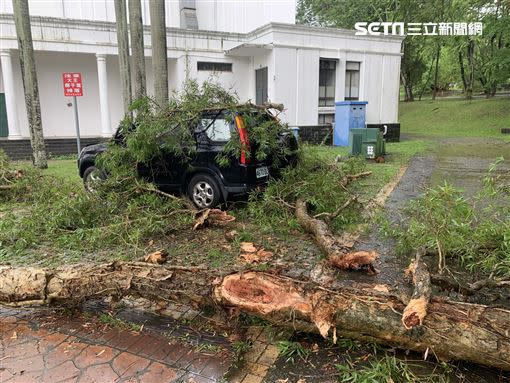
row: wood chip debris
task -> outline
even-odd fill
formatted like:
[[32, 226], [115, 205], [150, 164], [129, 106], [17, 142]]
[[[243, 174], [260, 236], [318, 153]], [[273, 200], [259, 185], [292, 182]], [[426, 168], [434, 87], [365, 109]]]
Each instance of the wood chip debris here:
[[230, 215], [226, 212], [219, 209], [207, 209], [197, 213], [195, 217], [195, 223], [192, 230], [196, 230], [212, 225], [224, 225], [235, 220], [235, 217]]
[[241, 251], [240, 258], [247, 263], [251, 263], [264, 262], [273, 256], [273, 252], [265, 250], [264, 248], [257, 249], [252, 242], [241, 242]]

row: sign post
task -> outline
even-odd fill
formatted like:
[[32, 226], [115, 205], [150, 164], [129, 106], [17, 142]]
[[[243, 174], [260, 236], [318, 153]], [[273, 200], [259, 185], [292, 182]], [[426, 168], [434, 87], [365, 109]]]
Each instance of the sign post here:
[[75, 125], [77, 141], [77, 145], [78, 155], [80, 154], [81, 150], [80, 134], [79, 123], [78, 108], [77, 103], [77, 97], [83, 96], [83, 89], [82, 82], [81, 73], [72, 72], [72, 73], [67, 72], [63, 73], [63, 77], [64, 97], [73, 97], [73, 104], [75, 121]]

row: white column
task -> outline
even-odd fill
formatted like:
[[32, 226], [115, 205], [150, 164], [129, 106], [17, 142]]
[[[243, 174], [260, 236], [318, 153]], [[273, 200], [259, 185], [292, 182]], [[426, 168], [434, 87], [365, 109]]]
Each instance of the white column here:
[[0, 51], [0, 55], [5, 96], [7, 115], [8, 123], [9, 139], [18, 139], [22, 138], [20, 132], [19, 127], [14, 84], [13, 70], [11, 56], [11, 52], [7, 50]]
[[101, 133], [103, 137], [111, 137], [112, 134], [111, 125], [109, 103], [108, 93], [107, 76], [106, 59], [106, 55], [102, 54], [96, 54], [98, 76], [99, 88], [100, 109], [101, 115]]

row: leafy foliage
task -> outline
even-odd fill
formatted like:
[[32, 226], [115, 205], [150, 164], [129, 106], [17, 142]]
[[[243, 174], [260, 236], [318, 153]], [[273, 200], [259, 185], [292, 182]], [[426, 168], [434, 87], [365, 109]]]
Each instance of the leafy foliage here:
[[386, 222], [384, 226], [384, 231], [397, 239], [399, 252], [407, 253], [421, 246], [433, 251], [439, 251], [447, 257], [458, 259], [472, 271], [481, 270], [503, 276], [510, 276], [510, 206], [509, 202], [510, 192], [510, 186], [504, 178], [497, 174], [497, 165], [504, 161], [500, 157], [490, 168], [483, 182], [484, 186], [480, 193], [472, 198], [465, 198], [461, 192], [447, 183], [442, 186], [430, 190], [420, 198], [410, 202], [406, 210], [408, 219], [405, 227], [392, 227]]
[[[263, 194], [255, 193], [251, 194], [248, 209], [251, 219], [270, 230], [277, 229], [298, 229], [299, 225], [296, 221], [291, 204], [299, 198], [305, 199], [310, 205], [309, 209], [312, 214], [329, 213], [333, 212], [344, 203], [352, 195], [339, 185], [345, 175], [360, 173], [365, 169], [366, 161], [358, 158], [351, 158], [343, 162], [337, 162], [319, 158], [315, 152], [303, 149], [297, 166], [285, 169], [280, 179], [272, 179]], [[346, 209], [332, 221], [333, 228], [338, 229], [352, 223], [356, 223], [359, 218], [359, 213], [353, 204]]]
[[[239, 105], [236, 96], [215, 84], [207, 82], [201, 85], [194, 81], [185, 82], [183, 89], [171, 98], [167, 107], [159, 108], [148, 98], [141, 99], [132, 104], [133, 116], [129, 116], [122, 122], [115, 141], [110, 144], [108, 150], [99, 157], [97, 164], [109, 177], [98, 186], [98, 195], [91, 195], [77, 189], [76, 184], [55, 176], [46, 175], [37, 170], [11, 165], [4, 154], [0, 152], [0, 200], [16, 204], [17, 208], [1, 213], [0, 228], [0, 259], [12, 259], [12, 254], [29, 256], [31, 252], [40, 251], [46, 247], [63, 252], [75, 259], [93, 252], [129, 248], [130, 258], [142, 254], [149, 239], [163, 236], [190, 223], [193, 217], [185, 200], [158, 192], [153, 185], [139, 178], [137, 172], [138, 165], [168, 153], [185, 162], [192, 158], [196, 149], [195, 128], [204, 110], [228, 110], [232, 118], [237, 114], [243, 115], [254, 154], [258, 160], [266, 160], [276, 164], [285, 152], [279, 148], [277, 137], [287, 129], [264, 109], [260, 109], [261, 113], [255, 113], [252, 105]], [[224, 161], [239, 160], [240, 146], [232, 144], [221, 155]], [[234, 134], [231, 141], [240, 142]], [[25, 261], [23, 257], [16, 257], [21, 262]]]
[[279, 350], [280, 356], [286, 359], [286, 363], [290, 361], [294, 363], [296, 358], [299, 358], [303, 360], [306, 360], [310, 353], [309, 349], [304, 347], [300, 342], [296, 342], [287, 340], [279, 341], [277, 345]]
[[336, 367], [339, 373], [338, 381], [343, 382], [370, 383], [375, 382], [443, 382], [450, 381], [443, 375], [432, 373], [425, 376], [420, 376], [413, 372], [408, 362], [397, 358], [393, 355], [387, 354], [376, 360], [371, 361], [367, 364], [363, 366], [354, 366], [348, 363], [344, 364], [337, 364]]
[[[11, 183], [12, 189], [0, 190], [0, 198], [15, 207], [1, 213], [0, 228], [0, 258], [11, 259], [13, 254], [18, 255], [17, 262], [22, 263], [29, 259], [19, 255], [29, 256], [31, 252], [49, 247], [79, 258], [93, 251], [110, 249], [116, 246], [120, 248], [129, 248], [129, 255], [135, 257], [141, 254], [145, 245], [145, 240], [151, 236], [163, 235], [183, 224], [188, 224], [192, 219], [191, 215], [187, 214], [181, 201], [172, 199], [153, 193], [139, 193], [126, 200], [123, 194], [111, 193], [106, 194], [101, 198], [76, 189], [76, 184], [55, 176], [45, 175], [39, 171], [25, 167], [16, 167], [7, 162], [2, 162], [0, 173], [19, 174]], [[52, 262], [49, 258], [44, 262]]]

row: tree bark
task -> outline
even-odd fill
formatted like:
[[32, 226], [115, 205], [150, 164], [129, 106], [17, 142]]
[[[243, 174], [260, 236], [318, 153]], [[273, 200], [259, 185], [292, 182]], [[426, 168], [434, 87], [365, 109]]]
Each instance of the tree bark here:
[[406, 77], [406, 75], [401, 69], [401, 78], [405, 93], [404, 98], [405, 96], [404, 101], [406, 102], [410, 102], [414, 101], [414, 96], [412, 91], [412, 87]]
[[132, 61], [134, 81], [134, 98], [137, 99], [146, 96], [146, 78], [145, 67], [144, 44], [144, 33], [140, 0], [129, 0], [129, 19], [131, 39], [131, 45]]
[[372, 341], [418, 351], [430, 350], [437, 357], [445, 359], [460, 359], [510, 371], [510, 311], [500, 308], [450, 301], [438, 298], [431, 298], [423, 324], [408, 331], [400, 321], [406, 304], [386, 285], [355, 284], [348, 287], [336, 287], [334, 291], [309, 280], [300, 280], [259, 272], [238, 272], [223, 274], [216, 270], [206, 270], [200, 267], [167, 266], [137, 262], [117, 262], [100, 265], [74, 265], [53, 269], [0, 266], [0, 302], [7, 304], [28, 304], [57, 302], [61, 304], [75, 304], [88, 299], [109, 296], [118, 298], [128, 295], [167, 301], [175, 300], [201, 306], [231, 307], [295, 329], [318, 332], [326, 337], [331, 333], [365, 341]]
[[377, 256], [377, 252], [368, 252], [364, 251], [350, 252], [350, 247], [338, 240], [337, 237], [330, 232], [327, 224], [321, 220], [311, 217], [307, 212], [306, 202], [302, 200], [296, 200], [295, 214], [298, 221], [305, 231], [313, 236], [315, 241], [324, 254], [331, 265], [344, 270], [354, 270], [365, 269], [371, 273], [376, 272], [373, 263]]
[[[439, 37], [437, 37], [436, 40], [436, 45], [437, 43], [436, 50], [435, 65], [434, 82], [433, 87], [432, 100], [436, 99], [438, 84], [439, 66], [439, 62], [441, 50], [441, 41]], [[440, 9], [439, 20], [443, 20], [444, 14], [444, 0], [440, 0]]]
[[42, 169], [47, 168], [47, 157], [43, 133], [38, 85], [30, 22], [28, 0], [13, 0], [13, 11], [18, 43], [21, 71], [23, 83], [31, 144], [33, 156], [33, 165]]
[[131, 81], [131, 76], [129, 58], [129, 41], [126, 8], [126, 0], [115, 0], [115, 11], [117, 32], [118, 52], [119, 66], [122, 90], [124, 114], [128, 114], [132, 100]]
[[469, 71], [469, 75], [467, 78], [466, 99], [471, 100], [473, 97], [473, 90], [475, 74], [474, 67], [474, 54], [475, 44], [473, 40], [469, 40], [468, 42], [467, 51], [467, 56]]
[[436, 99], [438, 83], [439, 67], [439, 57], [440, 59], [441, 46], [439, 42], [437, 44], [435, 61], [435, 65], [434, 80], [433, 87], [432, 100]]
[[167, 55], [166, 27], [165, 20], [165, 4], [164, 0], [153, 0], [149, 2], [151, 26], [152, 65], [154, 81], [154, 87], [156, 103], [161, 107], [165, 107], [168, 101], [168, 78]]
[[466, 95], [467, 87], [467, 82], [465, 72], [463, 55], [461, 50], [459, 50], [458, 55], [459, 66], [460, 72], [461, 77], [463, 85], [463, 90]]

